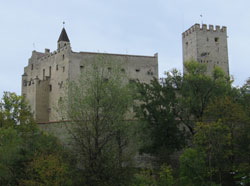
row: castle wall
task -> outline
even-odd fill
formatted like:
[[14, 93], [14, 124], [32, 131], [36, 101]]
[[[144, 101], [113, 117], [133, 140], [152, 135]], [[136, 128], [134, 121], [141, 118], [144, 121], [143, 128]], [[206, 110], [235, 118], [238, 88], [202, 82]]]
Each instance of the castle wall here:
[[73, 81], [79, 78], [82, 68], [86, 68], [101, 55], [106, 56], [113, 62], [117, 62], [121, 68], [122, 71], [127, 74], [128, 78], [132, 80], [139, 80], [148, 84], [153, 77], [158, 78], [158, 55], [150, 56], [127, 55], [102, 53], [80, 52], [72, 52], [71, 50], [70, 43], [63, 43], [63, 47], [52, 53], [46, 48], [44, 53], [33, 51], [27, 67], [25, 67], [22, 85], [22, 93], [28, 102], [35, 117], [38, 122], [50, 122], [57, 121], [62, 119], [58, 112], [60, 108], [58, 108], [58, 102], [61, 97], [64, 97], [64, 87], [68, 81]]
[[[52, 53], [51, 54], [47, 48], [44, 53], [40, 53], [33, 50], [28, 66], [24, 68], [24, 73], [22, 85], [22, 93], [29, 104], [34, 115], [38, 122], [47, 122], [52, 120], [57, 117], [56, 111], [57, 107], [57, 103], [62, 93], [63, 87], [63, 83], [67, 82], [68, 76], [69, 62], [68, 55], [71, 50], [69, 45], [62, 48]], [[23, 82], [26, 81], [26, 83]]]
[[[222, 27], [218, 26], [215, 27], [211, 24], [207, 29], [207, 25], [203, 24], [201, 28], [199, 24], [196, 24], [182, 34], [183, 57], [183, 62], [191, 60], [195, 60], [199, 62], [207, 65], [207, 71], [210, 75], [215, 65], [216, 66], [220, 67], [228, 76], [229, 74], [228, 54], [227, 41], [227, 32], [226, 27]], [[184, 73], [186, 72], [184, 68]]]

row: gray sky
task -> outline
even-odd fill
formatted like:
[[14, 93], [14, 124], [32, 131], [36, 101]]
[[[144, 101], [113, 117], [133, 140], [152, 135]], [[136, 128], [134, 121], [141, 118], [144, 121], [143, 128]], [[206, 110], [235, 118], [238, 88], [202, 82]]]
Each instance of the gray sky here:
[[65, 26], [70, 40], [73, 51], [81, 51], [117, 53], [145, 55], [154, 55], [157, 51], [159, 55], [159, 68], [160, 76], [163, 76], [163, 72], [176, 68], [182, 71], [182, 54], [181, 33], [196, 23], [201, 23], [200, 15], [203, 14], [203, 23], [216, 25], [227, 26], [228, 30], [228, 41], [230, 74], [234, 76], [235, 81], [234, 85], [242, 85], [250, 75], [249, 71], [250, 67], [250, 23], [250, 0], [175, 0], [0, 0], [0, 80], [0, 96], [2, 97], [3, 91], [9, 91], [21, 94], [21, 76], [23, 73], [23, 69], [28, 63], [28, 59], [31, 55], [32, 50], [44, 51], [44, 48], [50, 48], [53, 52], [56, 48], [57, 40], [62, 28], [62, 21], [66, 22]]

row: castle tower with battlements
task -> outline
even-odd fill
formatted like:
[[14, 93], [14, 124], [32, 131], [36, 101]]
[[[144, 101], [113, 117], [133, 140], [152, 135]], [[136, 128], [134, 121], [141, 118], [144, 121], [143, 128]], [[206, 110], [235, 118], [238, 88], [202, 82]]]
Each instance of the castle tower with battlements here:
[[[214, 65], [220, 67], [225, 73], [225, 74], [229, 76], [229, 65], [228, 58], [227, 35], [227, 29], [224, 25], [223, 27], [210, 25], [208, 28], [206, 24], [199, 25], [201, 24], [196, 24], [184, 32], [182, 34], [183, 59], [183, 63], [187, 61], [193, 60], [197, 61], [201, 63], [207, 64], [207, 73], [211, 75]], [[183, 64], [183, 69], [184, 73], [186, 72]]]

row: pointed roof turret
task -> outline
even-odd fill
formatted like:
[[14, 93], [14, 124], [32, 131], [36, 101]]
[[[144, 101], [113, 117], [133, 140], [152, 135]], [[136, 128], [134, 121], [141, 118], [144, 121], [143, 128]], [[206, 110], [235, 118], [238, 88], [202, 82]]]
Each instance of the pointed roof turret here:
[[70, 42], [70, 41], [67, 35], [65, 28], [63, 26], [63, 28], [59, 37], [58, 42], [62, 41], [66, 42]]

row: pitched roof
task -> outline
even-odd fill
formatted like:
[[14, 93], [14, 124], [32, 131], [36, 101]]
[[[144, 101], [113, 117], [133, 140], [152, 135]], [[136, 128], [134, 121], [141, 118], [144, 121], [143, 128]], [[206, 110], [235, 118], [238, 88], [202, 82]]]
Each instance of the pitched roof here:
[[65, 28], [63, 28], [59, 37], [58, 42], [63, 41], [70, 42], [70, 41], [67, 35]]

